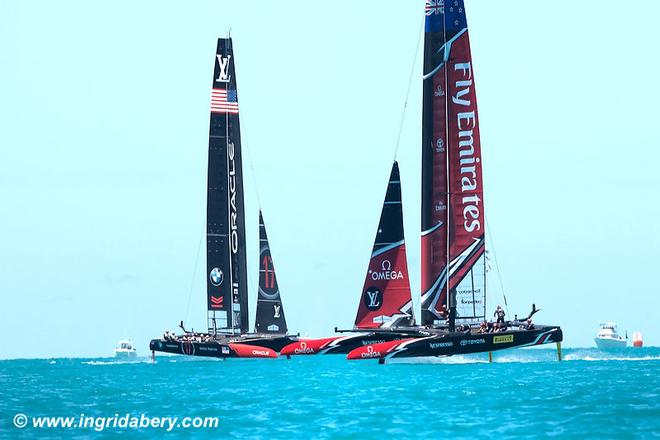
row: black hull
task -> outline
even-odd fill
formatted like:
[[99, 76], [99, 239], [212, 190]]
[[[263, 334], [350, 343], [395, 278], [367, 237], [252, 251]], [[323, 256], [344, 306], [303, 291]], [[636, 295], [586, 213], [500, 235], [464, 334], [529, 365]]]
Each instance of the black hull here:
[[407, 334], [392, 332], [380, 332], [378, 333], [373, 333], [361, 334], [343, 337], [342, 339], [337, 340], [336, 344], [331, 346], [328, 350], [320, 352], [322, 354], [346, 354], [354, 349], [365, 346], [380, 343], [411, 338], [411, 334]]
[[154, 339], [150, 341], [149, 349], [153, 351], [191, 356], [223, 358], [246, 357], [271, 357], [269, 356], [259, 356], [257, 352], [254, 356], [246, 356], [244, 352], [237, 350], [235, 344], [254, 347], [257, 349], [267, 349], [277, 353], [285, 346], [298, 340], [297, 336], [282, 335], [246, 334], [244, 335], [221, 338], [212, 341], [204, 342], [174, 340]]
[[283, 347], [294, 342], [298, 341], [298, 337], [290, 335], [278, 335], [256, 334], [248, 334], [242, 336], [238, 342], [244, 344], [255, 345], [265, 347], [280, 352]]
[[398, 358], [447, 356], [487, 352], [491, 352], [506, 349], [561, 342], [563, 338], [562, 328], [555, 326], [538, 326], [531, 330], [511, 330], [503, 332], [478, 334], [454, 333], [437, 334], [419, 338], [410, 339], [397, 344], [380, 344], [363, 348], [349, 354], [349, 359], [359, 359], [380, 358], [385, 359]]

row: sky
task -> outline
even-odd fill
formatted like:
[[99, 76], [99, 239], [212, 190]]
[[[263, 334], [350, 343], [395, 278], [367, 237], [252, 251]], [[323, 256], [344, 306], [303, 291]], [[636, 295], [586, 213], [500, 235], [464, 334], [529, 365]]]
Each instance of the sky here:
[[[419, 295], [421, 140], [421, 50], [415, 55], [422, 27], [424, 1], [254, 2], [223, 1], [63, 2], [0, 0], [0, 334], [4, 335], [0, 358], [109, 356], [119, 338], [132, 337], [140, 354], [147, 355], [149, 340], [182, 321], [199, 330], [206, 326], [204, 245], [206, 161], [210, 95], [216, 40], [231, 31], [234, 42], [244, 153], [248, 263], [253, 327], [258, 265], [258, 208], [262, 207], [290, 331], [313, 337], [332, 336], [334, 327], [352, 328], [398, 137], [406, 240], [413, 296]], [[486, 216], [502, 283], [494, 270], [488, 274], [488, 305], [503, 303], [502, 285], [510, 313], [526, 314], [533, 301], [540, 309], [537, 322], [562, 325], [566, 346], [591, 346], [600, 321], [615, 320], [622, 331], [642, 331], [647, 346], [660, 344], [658, 283], [660, 236], [660, 150], [660, 62], [657, 58], [659, 2], [642, 0], [630, 5], [613, 1], [466, 1], [480, 120]]]

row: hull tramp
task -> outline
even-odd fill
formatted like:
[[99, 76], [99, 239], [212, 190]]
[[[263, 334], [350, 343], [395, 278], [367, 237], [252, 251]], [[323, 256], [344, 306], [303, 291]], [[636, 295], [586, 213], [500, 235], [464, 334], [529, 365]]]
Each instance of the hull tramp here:
[[[365, 346], [411, 338], [410, 333], [392, 331], [390, 332], [381, 331], [379, 332], [371, 332], [362, 334], [315, 339], [302, 338], [298, 341], [283, 347], [280, 354], [289, 356], [294, 355], [331, 354], [346, 354], [355, 349]], [[414, 333], [420, 336], [424, 335], [420, 333]]]
[[298, 339], [297, 337], [288, 335], [275, 335], [248, 334], [235, 336], [207, 341], [199, 341], [183, 340], [179, 338], [172, 340], [156, 339], [150, 340], [150, 350], [167, 353], [192, 356], [226, 358], [238, 357], [263, 358], [272, 358], [277, 357], [277, 352]]
[[537, 326], [532, 330], [512, 330], [495, 333], [449, 333], [439, 334], [418, 338], [410, 338], [405, 340], [388, 342], [364, 346], [351, 351], [347, 356], [348, 360], [369, 359], [382, 359], [416, 357], [430, 357], [489, 352], [505, 349], [560, 342], [563, 338], [562, 329], [557, 326]]

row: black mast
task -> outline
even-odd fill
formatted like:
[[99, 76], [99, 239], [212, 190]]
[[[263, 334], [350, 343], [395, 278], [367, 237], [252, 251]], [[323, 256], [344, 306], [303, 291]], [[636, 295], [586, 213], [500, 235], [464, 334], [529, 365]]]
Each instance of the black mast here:
[[244, 333], [248, 331], [248, 313], [243, 178], [241, 154], [241, 146], [235, 63], [231, 39], [218, 39], [212, 88], [208, 158], [207, 216], [207, 291], [208, 325], [210, 333], [221, 332]]

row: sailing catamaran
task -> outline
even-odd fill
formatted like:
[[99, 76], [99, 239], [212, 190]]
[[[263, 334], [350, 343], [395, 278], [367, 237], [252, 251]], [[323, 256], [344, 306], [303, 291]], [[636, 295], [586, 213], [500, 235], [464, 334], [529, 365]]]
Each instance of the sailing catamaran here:
[[413, 335], [421, 336], [419, 328], [414, 325], [413, 309], [406, 257], [403, 222], [400, 175], [397, 161], [392, 166], [386, 194], [357, 313], [354, 329], [348, 330], [335, 330], [341, 333], [346, 332], [359, 333], [346, 336], [339, 336], [317, 339], [301, 339], [283, 348], [280, 354], [287, 355], [332, 354], [347, 353], [356, 348], [375, 343], [409, 338]]
[[563, 335], [559, 326], [533, 325], [530, 318], [538, 311], [535, 307], [526, 319], [503, 322], [490, 331], [486, 322], [486, 289], [485, 220], [479, 123], [468, 30], [463, 0], [426, 0], [425, 13], [422, 136], [422, 186], [421, 289], [422, 327], [428, 329], [427, 334], [402, 340], [366, 345], [349, 352], [348, 359], [389, 358], [423, 356], [435, 356], [492, 351], [500, 349], [557, 342], [558, 348]]
[[260, 269], [255, 332], [248, 333], [248, 290], [246, 264], [245, 223], [241, 145], [235, 65], [231, 38], [218, 40], [211, 98], [208, 162], [207, 213], [207, 311], [208, 333], [196, 333], [187, 331], [181, 322], [182, 335], [166, 333], [161, 339], [155, 339], [150, 342], [150, 350], [198, 356], [225, 357], [278, 357], [276, 352], [286, 345], [296, 341], [297, 337], [287, 334], [287, 327], [262, 215], [259, 211], [260, 235]]

